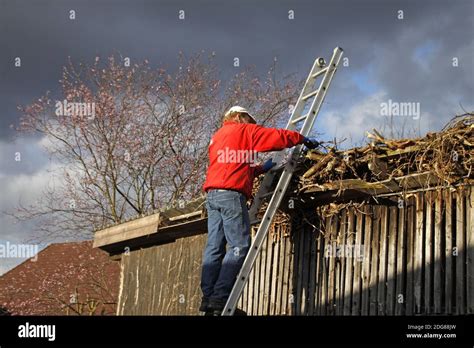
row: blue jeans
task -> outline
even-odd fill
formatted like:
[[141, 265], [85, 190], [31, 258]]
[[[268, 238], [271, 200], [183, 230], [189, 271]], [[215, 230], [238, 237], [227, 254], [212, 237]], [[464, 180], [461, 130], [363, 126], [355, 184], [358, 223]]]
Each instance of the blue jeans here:
[[[208, 233], [207, 244], [204, 253], [202, 266], [201, 289], [205, 298], [218, 303], [225, 302], [229, 296], [235, 281], [236, 277], [240, 270], [251, 244], [249, 215], [246, 204], [246, 196], [238, 192], [230, 191], [210, 190], [207, 195], [206, 207], [208, 214]], [[228, 247], [226, 252], [226, 242]]]

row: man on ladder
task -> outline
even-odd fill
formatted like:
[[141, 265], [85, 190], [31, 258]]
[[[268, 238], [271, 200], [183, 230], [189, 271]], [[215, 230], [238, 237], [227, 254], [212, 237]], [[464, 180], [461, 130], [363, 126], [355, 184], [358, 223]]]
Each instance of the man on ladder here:
[[[259, 175], [268, 171], [276, 164], [270, 159], [261, 166], [254, 163], [256, 152], [276, 151], [302, 144], [309, 148], [316, 148], [319, 144], [316, 140], [307, 138], [295, 131], [282, 129], [267, 128], [257, 125], [255, 120], [248, 110], [239, 106], [234, 106], [228, 110], [224, 117], [222, 127], [213, 135], [209, 148], [209, 158], [210, 162], [205, 183], [203, 188], [207, 193], [206, 207], [208, 214], [208, 236], [202, 264], [201, 288], [203, 296], [199, 310], [207, 315], [221, 315], [250, 246], [251, 241], [250, 232], [250, 221], [246, 203], [251, 196], [254, 178]], [[243, 314], [240, 310], [234, 314]], [[228, 247], [226, 252], [226, 243]]]

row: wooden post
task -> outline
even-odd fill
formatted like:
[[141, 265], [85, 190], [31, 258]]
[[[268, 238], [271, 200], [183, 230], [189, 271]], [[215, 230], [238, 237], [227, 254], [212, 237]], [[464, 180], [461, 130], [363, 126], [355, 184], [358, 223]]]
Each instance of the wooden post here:
[[380, 245], [379, 241], [380, 235], [381, 209], [379, 206], [373, 206], [373, 221], [372, 225], [373, 231], [371, 245], [372, 252], [371, 259], [371, 263], [369, 300], [369, 315], [378, 315], [378, 304], [377, 300], [378, 292], [378, 282], [379, 284], [378, 275], [378, 269], [380, 254]]
[[377, 300], [378, 304], [378, 313], [382, 315], [386, 314], [385, 302], [386, 298], [387, 276], [386, 272], [387, 268], [387, 225], [388, 207], [381, 207], [381, 213], [380, 240], [379, 242], [380, 246], [379, 269], [378, 292]]
[[[270, 300], [269, 307], [264, 307], [265, 314], [275, 315], [275, 310], [277, 299], [276, 293], [277, 283], [279, 282], [278, 273], [279, 264], [278, 261], [279, 259], [280, 245], [279, 241], [271, 243], [273, 244], [273, 259], [269, 259], [273, 266], [269, 269], [268, 268], [269, 263], [267, 263], [267, 272], [271, 272], [271, 281]], [[306, 233], [302, 228], [301, 232]]]
[[423, 213], [423, 193], [417, 193], [416, 196], [416, 221], [415, 242], [414, 258], [415, 256], [414, 269], [414, 288], [415, 310], [415, 314], [421, 313], [422, 304], [421, 301], [421, 294], [422, 272], [422, 260], [423, 256], [422, 254], [423, 232], [424, 228]]
[[397, 211], [397, 207], [390, 207], [388, 210], [389, 215], [388, 222], [389, 229], [388, 230], [388, 258], [387, 281], [386, 310], [386, 314], [390, 315], [394, 315], [394, 307], [396, 299], [395, 300], [396, 294], [395, 295], [396, 285], [396, 264], [397, 242], [397, 224], [398, 220]]
[[295, 301], [296, 315], [303, 315], [302, 308], [303, 308], [302, 301], [303, 289], [302, 278], [304, 263], [304, 251], [305, 235], [303, 232], [301, 227], [298, 228], [298, 233], [300, 236], [298, 244], [297, 269], [297, 288]]
[[405, 315], [412, 315], [414, 306], [414, 275], [415, 271], [414, 262], [414, 252], [415, 254], [414, 245], [414, 235], [416, 231], [415, 225], [416, 221], [415, 217], [416, 209], [416, 202], [413, 197], [409, 197], [407, 204], [407, 238], [406, 267], [407, 274], [406, 289], [406, 296]]
[[467, 222], [464, 218], [464, 192], [463, 188], [458, 188], [456, 195], [456, 255], [455, 259], [456, 267], [456, 314], [465, 314], [466, 302], [464, 291], [466, 285], [465, 274], [464, 276], [465, 266], [466, 245], [464, 235], [464, 227]]
[[313, 315], [321, 315], [322, 282], [323, 262], [322, 254], [322, 250], [324, 241], [323, 240], [323, 236], [321, 232], [324, 230], [324, 225], [322, 216], [318, 213], [318, 221], [317, 225], [318, 229], [316, 232], [315, 237], [316, 253], [315, 257], [317, 261], [315, 266], [316, 270], [315, 280], [316, 286], [314, 297], [314, 311]]
[[329, 258], [326, 257], [326, 246], [330, 246], [331, 222], [328, 216], [325, 220], [324, 230], [325, 232], [324, 238], [322, 238], [323, 245], [321, 247], [321, 253], [322, 253], [321, 257], [322, 265], [322, 286], [321, 303], [320, 305], [321, 309], [321, 315], [325, 315], [328, 314], [328, 285], [329, 263]]
[[[307, 315], [314, 315], [315, 303], [315, 294], [317, 290], [316, 283], [317, 266], [316, 263], [318, 254], [317, 251], [317, 240], [316, 236], [320, 233], [314, 229], [309, 231], [310, 239], [310, 251], [309, 258], [310, 256], [309, 273], [308, 300], [308, 306]], [[316, 226], [319, 223], [315, 220]]]
[[445, 209], [446, 213], [445, 218], [445, 263], [446, 261], [445, 270], [445, 314], [452, 314], [452, 306], [453, 284], [453, 276], [452, 278], [453, 270], [452, 256], [453, 252], [452, 237], [452, 195], [450, 189], [444, 190], [445, 198]]
[[[257, 301], [258, 305], [257, 314], [264, 315], [270, 314], [268, 311], [268, 303], [270, 300], [270, 292], [267, 290], [273, 280], [270, 275], [270, 271], [272, 266], [271, 262], [268, 262], [267, 255], [272, 253], [273, 243], [273, 238], [272, 233], [271, 229], [266, 236], [256, 262], [260, 263], [260, 272], [255, 274], [257, 275], [256, 281], [258, 282], [257, 293], [254, 295], [257, 296]], [[278, 226], [273, 225], [273, 233], [277, 233]]]
[[466, 201], [466, 215], [467, 221], [466, 225], [467, 259], [467, 267], [466, 271], [467, 277], [467, 303], [468, 313], [474, 314], [474, 191], [473, 186], [470, 186], [468, 192], [468, 197]]
[[278, 242], [280, 243], [280, 248], [278, 258], [278, 275], [277, 292], [277, 296], [275, 312], [276, 315], [282, 315], [282, 302], [283, 284], [285, 280], [285, 252], [286, 245], [283, 229], [280, 233], [280, 238]]
[[364, 212], [366, 213], [365, 218], [364, 242], [363, 251], [364, 251], [362, 263], [362, 284], [361, 288], [362, 294], [362, 302], [361, 306], [362, 308], [361, 315], [368, 315], [370, 302], [369, 296], [370, 292], [370, 284], [371, 262], [371, 249], [372, 227], [372, 222], [373, 218], [371, 214], [370, 206], [364, 206]]
[[443, 220], [442, 201], [442, 193], [439, 189], [436, 193], [435, 204], [435, 230], [434, 239], [433, 243], [435, 252], [434, 253], [434, 313], [438, 314], [441, 313], [442, 280], [441, 249], [442, 224]]
[[352, 315], [360, 315], [361, 289], [361, 271], [362, 261], [359, 257], [362, 249], [362, 237], [364, 233], [363, 217], [364, 215], [357, 211], [357, 227], [355, 231], [356, 235], [355, 247], [356, 248], [352, 249], [353, 254], [351, 256], [350, 260], [353, 264], [354, 270], [354, 280], [352, 292]]
[[[255, 290], [254, 292], [255, 287], [256, 269], [256, 264], [255, 265], [249, 274], [248, 283], [248, 288], [249, 286], [248, 295], [248, 299], [247, 314], [249, 315], [253, 315], [255, 314], [254, 310]], [[255, 263], [256, 263], [257, 263], [257, 259]]]
[[345, 265], [345, 273], [342, 279], [344, 279], [344, 290], [343, 294], [344, 304], [344, 315], [350, 315], [351, 313], [352, 298], [353, 276], [353, 269], [352, 258], [348, 258], [345, 254], [346, 247], [350, 248], [353, 247], [354, 242], [355, 226], [355, 217], [353, 209], [349, 210], [347, 229], [346, 232], [346, 243], [342, 246], [344, 246], [344, 251], [343, 258]]
[[[291, 257], [290, 258], [289, 269], [290, 271], [288, 275], [289, 277], [288, 283], [287, 304], [288, 311], [287, 314], [290, 315], [294, 314], [293, 310], [294, 302], [294, 291], [296, 271], [295, 270], [295, 252], [296, 245], [293, 238], [289, 240], [290, 246], [288, 253], [289, 252]], [[292, 235], [294, 235], [294, 232], [292, 227]]]
[[[332, 315], [336, 314], [335, 311], [335, 260], [336, 258], [329, 254], [329, 261], [328, 284], [328, 315]], [[333, 252], [335, 251], [337, 235], [338, 231], [337, 226], [338, 228], [338, 216], [334, 215], [331, 219], [331, 239], [330, 243], [331, 247], [331, 251]]]
[[288, 284], [291, 271], [290, 265], [291, 259], [291, 244], [289, 243], [290, 239], [288, 235], [282, 238], [285, 246], [283, 257], [284, 261], [283, 265], [282, 288], [281, 308], [280, 315], [288, 315], [288, 299], [289, 295], [288, 290], [289, 288]]
[[396, 255], [397, 259], [396, 276], [395, 310], [395, 315], [403, 315], [406, 304], [406, 295], [405, 288], [404, 279], [406, 275], [405, 273], [406, 235], [406, 227], [407, 211], [406, 207], [408, 202], [404, 199], [402, 207], [399, 208], [398, 213], [398, 220], [397, 243], [397, 251]]
[[[348, 209], [343, 209], [341, 212], [341, 219], [338, 236], [337, 243], [338, 249], [339, 247], [340, 256], [336, 257], [336, 279], [335, 283], [337, 284], [336, 291], [336, 297], [337, 315], [344, 315], [345, 301], [346, 300], [344, 291], [345, 287], [345, 274], [346, 260], [344, 256], [344, 248], [347, 242], [348, 238], [348, 233], [349, 229], [348, 224], [349, 224], [348, 219], [349, 213]], [[334, 256], [336, 256], [336, 251], [334, 251]]]
[[433, 269], [435, 260], [433, 259], [432, 246], [432, 237], [434, 229], [434, 222], [432, 218], [434, 216], [433, 211], [433, 202], [434, 198], [431, 191], [427, 191], [425, 194], [425, 249], [425, 279], [424, 290], [425, 288], [424, 297], [425, 301], [424, 302], [425, 313], [427, 314], [431, 313], [431, 302], [433, 298], [432, 277]]

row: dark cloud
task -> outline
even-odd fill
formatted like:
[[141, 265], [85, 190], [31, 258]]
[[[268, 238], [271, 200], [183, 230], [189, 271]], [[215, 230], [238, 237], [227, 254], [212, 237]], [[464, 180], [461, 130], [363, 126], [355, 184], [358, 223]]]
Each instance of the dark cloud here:
[[[461, 51], [465, 65], [456, 71], [439, 69], [435, 79], [433, 70], [429, 79], [417, 70], [411, 59], [412, 49], [424, 43], [428, 35], [441, 42], [441, 51], [433, 61], [434, 66], [463, 47], [472, 35], [472, 1], [357, 1], [220, 1], [216, 0], [186, 1], [114, 1], [106, 0], [92, 1], [84, 0], [48, 1], [2, 0], [0, 17], [1, 69], [0, 95], [1, 115], [0, 138], [12, 134], [7, 125], [16, 122], [19, 116], [15, 106], [26, 103], [48, 90], [57, 91], [61, 70], [69, 55], [76, 61], [92, 60], [96, 55], [105, 56], [117, 52], [137, 60], [148, 58], [154, 64], [162, 63], [173, 68], [177, 52], [181, 50], [190, 55], [201, 50], [215, 51], [224, 77], [233, 73], [232, 58], [238, 55], [242, 65], [253, 64], [262, 72], [269, 66], [273, 57], [278, 56], [282, 73], [294, 72], [304, 76], [315, 56], [328, 54], [337, 44], [344, 48], [351, 64], [348, 72], [366, 69], [368, 64], [374, 65], [377, 84], [395, 95], [409, 94], [411, 85], [414, 92], [437, 96], [432, 91], [439, 90], [445, 74], [458, 73], [453, 79], [454, 93], [469, 94], [472, 90], [472, 79], [467, 79], [472, 71], [472, 52]], [[22, 58], [21, 69], [13, 67], [13, 59], [18, 56]], [[398, 9], [404, 10], [405, 19], [399, 22], [395, 16]], [[338, 86], [331, 92], [331, 99], [349, 97], [337, 94]], [[76, 10], [76, 18], [73, 22], [67, 17], [70, 9]], [[186, 18], [182, 21], [178, 19], [178, 10], [184, 10]], [[288, 10], [295, 10], [295, 20], [288, 20]], [[404, 35], [411, 35], [411, 40], [404, 40]], [[339, 80], [338, 85], [348, 84]]]

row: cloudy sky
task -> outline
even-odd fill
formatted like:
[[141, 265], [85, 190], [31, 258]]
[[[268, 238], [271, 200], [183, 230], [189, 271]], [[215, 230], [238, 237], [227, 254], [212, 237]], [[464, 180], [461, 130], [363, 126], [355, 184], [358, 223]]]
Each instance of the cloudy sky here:
[[[365, 0], [357, 1], [319, 0], [305, 1], [259, 0], [220, 1], [214, 0], [161, 1], [141, 0], [116, 1], [108, 0], [0, 0], [0, 211], [11, 210], [18, 202], [29, 203], [37, 199], [50, 178], [53, 164], [40, 146], [45, 140], [37, 136], [19, 137], [10, 125], [17, 125], [20, 116], [16, 106], [27, 104], [47, 91], [57, 93], [61, 69], [70, 55], [74, 60], [91, 62], [96, 56], [104, 57], [118, 52], [134, 61], [148, 59], [152, 65], [163, 64], [173, 69], [178, 51], [191, 55], [200, 51], [214, 52], [224, 77], [239, 71], [233, 65], [233, 57], [239, 57], [241, 66], [253, 65], [263, 74], [276, 56], [281, 74], [295, 73], [303, 79], [317, 56], [329, 57], [335, 46], [343, 47], [346, 60], [337, 73], [314, 128], [324, 139], [347, 138], [346, 146], [362, 144], [365, 130], [376, 128], [389, 135], [388, 118], [381, 113], [383, 103], [419, 103], [420, 113], [394, 117], [395, 131], [403, 129], [416, 135], [438, 130], [454, 115], [473, 110], [474, 80], [474, 0], [435, 1], [387, 1]], [[28, 239], [34, 229], [34, 223], [13, 224], [8, 217], [0, 214], [0, 243], [19, 243]], [[0, 274], [18, 263], [20, 259], [0, 259]], [[184, 10], [185, 20], [178, 19], [179, 10]], [[15, 161], [15, 152], [21, 152], [21, 162]], [[21, 68], [14, 65], [16, 57], [21, 58]], [[70, 10], [75, 10], [75, 20], [69, 18]], [[293, 11], [294, 19], [289, 19], [289, 11]]]

